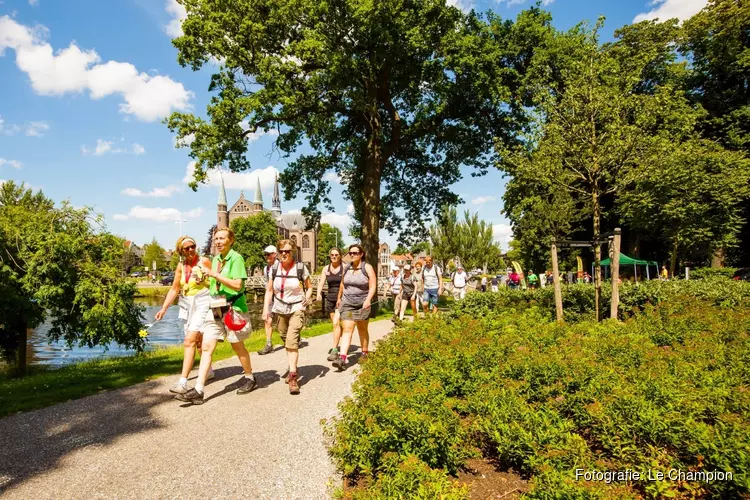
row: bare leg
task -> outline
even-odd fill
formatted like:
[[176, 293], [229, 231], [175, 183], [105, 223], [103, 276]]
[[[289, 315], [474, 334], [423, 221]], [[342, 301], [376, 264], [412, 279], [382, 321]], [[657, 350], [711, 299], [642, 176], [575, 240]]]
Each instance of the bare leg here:
[[349, 348], [351, 344], [355, 322], [349, 320], [341, 321], [342, 329], [341, 341], [340, 348], [340, 355], [347, 355]]
[[245, 375], [250, 376], [252, 373], [252, 369], [251, 365], [250, 356], [243, 342], [238, 342], [230, 344], [238, 357], [241, 364], [243, 368]]
[[272, 342], [273, 320], [273, 316], [269, 314], [267, 320], [266, 318], [265, 324], [266, 342], [270, 344]]
[[411, 300], [411, 307], [413, 315], [414, 318], [416, 319], [418, 315], [418, 311], [417, 307], [418, 301], [416, 300]]
[[202, 389], [205, 384], [208, 374], [211, 368], [212, 360], [212, 356], [217, 344], [217, 339], [204, 340], [202, 343], [201, 356], [198, 378], [196, 382], [196, 387]]
[[365, 320], [363, 321], [357, 321], [356, 323], [359, 336], [360, 340], [361, 349], [363, 353], [369, 352], [369, 335], [368, 328], [369, 320]]
[[181, 376], [183, 378], [188, 378], [191, 371], [194, 365], [195, 356], [200, 332], [188, 332], [184, 341], [184, 355]]
[[342, 331], [341, 326], [341, 322], [335, 320], [335, 313], [330, 313], [330, 318], [332, 322], [333, 328], [333, 347], [336, 348], [338, 347], [341, 339]]
[[298, 363], [299, 353], [298, 349], [294, 349], [286, 348], [287, 356], [288, 358], [289, 372], [292, 373], [296, 372]]

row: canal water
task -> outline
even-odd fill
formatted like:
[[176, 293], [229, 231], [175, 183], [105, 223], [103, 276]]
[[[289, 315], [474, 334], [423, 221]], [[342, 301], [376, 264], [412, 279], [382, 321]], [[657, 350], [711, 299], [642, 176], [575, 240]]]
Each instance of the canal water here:
[[[66, 364], [79, 362], [101, 357], [114, 357], [134, 354], [135, 351], [122, 348], [115, 343], [109, 345], [107, 350], [103, 346], [92, 348], [75, 346], [71, 348], [67, 347], [64, 341], [50, 343], [47, 334], [51, 325], [45, 323], [33, 331], [28, 339], [27, 360], [28, 365], [58, 367]], [[146, 324], [153, 324], [149, 329], [148, 345], [147, 350], [163, 347], [178, 346], [182, 344], [183, 336], [183, 322], [178, 319], [179, 308], [175, 305], [170, 306], [162, 320], [154, 323], [154, 317], [160, 308], [164, 297], [154, 297], [152, 298], [137, 299], [139, 303], [145, 307], [144, 315]], [[252, 303], [248, 295], [248, 306], [251, 317], [251, 321], [254, 329], [261, 328], [262, 303]], [[320, 309], [320, 303], [316, 302], [312, 310], [312, 318], [323, 318]]]

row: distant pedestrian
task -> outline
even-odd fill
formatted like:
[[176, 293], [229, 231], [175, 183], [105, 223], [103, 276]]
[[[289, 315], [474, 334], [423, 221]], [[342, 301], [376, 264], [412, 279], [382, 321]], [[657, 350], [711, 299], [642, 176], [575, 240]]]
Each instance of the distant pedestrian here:
[[487, 276], [483, 274], [480, 281], [481, 290], [482, 292], [486, 292], [487, 290], [487, 282], [488, 284]]
[[323, 269], [321, 273], [317, 291], [317, 301], [323, 300], [322, 291], [324, 283], [327, 285], [324, 308], [329, 314], [333, 328], [333, 348], [329, 350], [327, 361], [333, 361], [339, 358], [339, 352], [338, 348], [341, 336], [341, 331], [340, 316], [337, 312], [336, 306], [340, 286], [343, 275], [343, 268], [341, 250], [336, 247], [332, 247], [329, 252], [330, 263]]
[[491, 280], [491, 291], [494, 292], [498, 292], [499, 288], [499, 276], [495, 275], [494, 275]]
[[377, 274], [371, 265], [365, 262], [366, 255], [362, 246], [358, 244], [354, 244], [349, 247], [350, 264], [344, 268], [344, 276], [339, 291], [337, 307], [340, 311], [342, 330], [341, 346], [339, 358], [333, 361], [332, 365], [339, 370], [344, 370], [347, 366], [348, 351], [351, 343], [354, 328], [356, 325], [359, 335], [362, 352], [362, 356], [367, 356], [369, 349], [369, 336], [368, 327], [372, 301], [377, 291]]
[[277, 327], [286, 350], [288, 367], [288, 375], [286, 379], [290, 394], [299, 394], [300, 390], [297, 371], [299, 358], [299, 349], [301, 341], [301, 331], [305, 324], [305, 312], [307, 307], [311, 302], [312, 288], [309, 269], [302, 263], [294, 261], [297, 250], [295, 240], [285, 239], [278, 242], [278, 252], [280, 256], [280, 262], [274, 265], [271, 272], [271, 277], [266, 290], [263, 313], [264, 320], [272, 313], [277, 320]]
[[[264, 256], [267, 263], [263, 270], [264, 284], [264, 288], [267, 288], [269, 280], [271, 279], [271, 272], [274, 264], [278, 262], [277, 257], [277, 250], [275, 246], [269, 245], [264, 250]], [[256, 353], [260, 355], [265, 355], [271, 353], [273, 350], [272, 342], [273, 322], [273, 314], [271, 313], [266, 319], [264, 323], [266, 338], [265, 347]]]
[[536, 289], [538, 288], [539, 280], [538, 276], [537, 276], [533, 270], [532, 270], [528, 276], [529, 288], [532, 289]]
[[663, 265], [661, 271], [661, 279], [664, 280], [668, 280], [669, 278], [669, 273], [666, 267], [666, 266]]
[[451, 276], [452, 289], [452, 293], [455, 301], [459, 301], [465, 298], [466, 292], [466, 287], [468, 280], [468, 276], [464, 269], [462, 265], [459, 265], [456, 270]]
[[400, 296], [401, 282], [400, 271], [398, 267], [394, 266], [392, 269], [392, 274], [389, 279], [389, 289], [390, 293], [391, 301], [393, 305], [393, 318], [397, 319], [400, 311], [400, 303], [398, 297]]
[[[200, 350], [202, 338], [201, 328], [209, 311], [210, 296], [209, 291], [209, 279], [204, 273], [204, 268], [210, 268], [211, 263], [208, 258], [199, 256], [197, 252], [197, 245], [194, 239], [188, 236], [182, 236], [177, 240], [175, 250], [180, 257], [180, 261], [176, 267], [173, 282], [161, 308], [155, 315], [156, 321], [160, 321], [175, 298], [179, 296], [179, 318], [185, 321], [183, 346], [184, 350], [183, 364], [180, 379], [169, 391], [175, 394], [183, 394], [188, 392], [187, 380], [194, 364], [196, 350]], [[209, 370], [208, 380], [214, 378], [213, 370]]]
[[437, 313], [439, 297], [443, 291], [443, 282], [441, 270], [438, 266], [434, 265], [432, 256], [425, 257], [425, 264], [422, 270], [421, 277], [424, 291], [422, 300], [423, 302], [423, 308], [426, 314], [430, 309], [430, 304], [432, 307], [432, 312]]
[[250, 356], [243, 342], [249, 336], [251, 329], [245, 295], [245, 284], [247, 273], [244, 258], [237, 252], [232, 249], [235, 239], [234, 232], [226, 227], [217, 231], [214, 236], [214, 244], [219, 252], [214, 258], [210, 269], [204, 271], [210, 278], [210, 290], [212, 297], [211, 309], [201, 328], [203, 334], [202, 353], [198, 377], [194, 388], [183, 394], [176, 394], [175, 399], [194, 404], [202, 404], [204, 400], [204, 388], [211, 366], [212, 355], [218, 342], [225, 340], [230, 343], [238, 358], [243, 369], [244, 377], [239, 381], [242, 385], [237, 389], [237, 394], [247, 394], [258, 385], [252, 372]]
[[411, 266], [407, 263], [404, 267], [404, 274], [401, 278], [401, 286], [398, 303], [399, 303], [399, 320], [403, 321], [407, 305], [411, 304], [412, 313], [416, 319], [416, 296], [417, 294], [414, 277], [411, 271]]
[[508, 280], [509, 289], [516, 290], [519, 288], [520, 282], [520, 277], [516, 270], [514, 269], [510, 274]]
[[423, 285], [421, 276], [422, 270], [422, 265], [421, 261], [417, 261], [414, 267], [414, 271], [412, 274], [412, 278], [414, 282], [415, 286], [416, 297], [415, 302], [416, 307], [415, 312], [415, 319], [417, 318], [421, 307], [421, 300], [423, 292]]

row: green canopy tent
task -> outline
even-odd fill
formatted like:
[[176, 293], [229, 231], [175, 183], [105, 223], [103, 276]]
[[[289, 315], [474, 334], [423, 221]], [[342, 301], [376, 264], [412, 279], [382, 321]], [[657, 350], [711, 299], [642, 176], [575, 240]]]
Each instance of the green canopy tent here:
[[[635, 278], [637, 281], [637, 266], [640, 265], [646, 266], [646, 275], [647, 279], [650, 279], [649, 270], [649, 266], [654, 265], [657, 269], [657, 276], [658, 274], [658, 263], [654, 261], [650, 261], [635, 259], [626, 255], [621, 253], [619, 257], [619, 261], [620, 265], [633, 265], [635, 272]], [[609, 267], [612, 261], [608, 258], [601, 261], [599, 265]]]

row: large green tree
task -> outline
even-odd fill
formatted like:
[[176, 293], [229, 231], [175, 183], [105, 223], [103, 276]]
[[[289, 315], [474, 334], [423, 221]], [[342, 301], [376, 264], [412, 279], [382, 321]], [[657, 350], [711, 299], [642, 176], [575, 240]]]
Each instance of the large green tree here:
[[135, 285], [121, 277], [121, 268], [124, 250], [122, 240], [101, 229], [102, 219], [87, 208], [76, 209], [66, 202], [58, 207], [40, 191], [36, 193], [12, 182], [5, 182], [0, 187], [0, 348], [7, 359], [21, 347], [24, 352], [27, 328], [35, 328], [46, 320], [50, 320], [49, 336], [51, 340], [65, 340], [68, 345], [97, 346], [116, 342], [125, 347], [142, 350], [146, 341], [137, 334], [143, 325], [143, 308], [134, 302]]
[[205, 118], [177, 112], [167, 122], [180, 140], [192, 135], [189, 152], [196, 161], [193, 187], [207, 178], [207, 170], [226, 164], [232, 171], [248, 169], [248, 135], [277, 130], [275, 145], [284, 156], [294, 155], [302, 145], [310, 152], [296, 157], [280, 177], [286, 198], [304, 195], [308, 205], [302, 210], [311, 226], [319, 222], [320, 209], [331, 206], [325, 173], [333, 170], [344, 183], [370, 264], [377, 265], [380, 228], [399, 232], [405, 242], [425, 235], [424, 221], [441, 206], [459, 201], [448, 187], [460, 178], [462, 166], [476, 167], [481, 172], [488, 167], [493, 137], [514, 141], [522, 103], [512, 97], [529, 60], [527, 41], [536, 26], [550, 20], [536, 9], [518, 33], [512, 24], [490, 16], [488, 22], [473, 13], [467, 14], [441, 0], [234, 0], [181, 0], [188, 14], [182, 25], [184, 35], [174, 40], [179, 63], [199, 71], [209, 60], [220, 61], [209, 88], [214, 93]]
[[495, 246], [492, 225], [478, 217], [477, 213], [472, 214], [468, 211], [464, 212], [463, 220], [459, 220], [456, 207], [444, 207], [437, 222], [430, 227], [430, 234], [432, 245], [433, 257], [447, 269], [448, 262], [458, 258], [466, 269], [482, 268], [489, 263], [492, 252], [496, 261], [497, 253], [492, 251]]
[[240, 253], [244, 258], [247, 269], [252, 274], [256, 268], [261, 268], [266, 265], [266, 261], [262, 251], [269, 245], [275, 245], [279, 238], [275, 220], [270, 212], [261, 212], [246, 218], [237, 218], [232, 221], [230, 225], [235, 234], [235, 241], [233, 249]]
[[[345, 244], [342, 231], [336, 227], [326, 223], [321, 223], [319, 233], [318, 231], [317, 250], [317, 269], [320, 269], [329, 263], [329, 259], [328, 257], [330, 249], [337, 247], [342, 250], [345, 246]], [[342, 258], [343, 256], [343, 249], [342, 251]]]
[[144, 245], [144, 256], [143, 258], [144, 266], [150, 270], [154, 269], [154, 263], [156, 263], [156, 270], [163, 270], [167, 264], [167, 260], [165, 256], [165, 250], [154, 237], [151, 242]]

